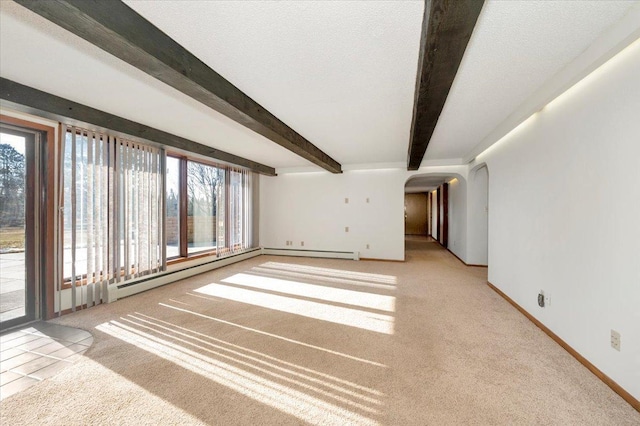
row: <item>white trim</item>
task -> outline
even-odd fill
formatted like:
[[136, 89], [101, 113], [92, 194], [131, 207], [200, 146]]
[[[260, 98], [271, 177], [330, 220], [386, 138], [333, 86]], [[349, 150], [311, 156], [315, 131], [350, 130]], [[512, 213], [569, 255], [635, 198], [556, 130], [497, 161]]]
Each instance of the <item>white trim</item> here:
[[395, 169], [406, 169], [408, 165], [404, 162], [386, 162], [382, 163], [368, 163], [346, 164], [342, 166], [342, 171], [367, 170]]
[[190, 263], [178, 271], [157, 274], [145, 277], [139, 280], [137, 284], [135, 282], [129, 282], [120, 288], [115, 283], [109, 286], [108, 295], [109, 293], [108, 302], [113, 302], [119, 299], [187, 278], [196, 275], [261, 255], [262, 251], [259, 249], [240, 254], [217, 259], [212, 261], [207, 259], [196, 266]]
[[288, 167], [276, 168], [276, 175], [288, 174], [299, 173], [331, 173], [320, 167], [316, 166], [300, 166], [298, 167]]
[[267, 255], [285, 256], [304, 257], [331, 258], [359, 260], [359, 252], [348, 252], [326, 251], [302, 250], [270, 248], [262, 248], [262, 254]]
[[[364, 163], [342, 164], [342, 172], [356, 171], [379, 170], [407, 170], [407, 164], [404, 162], [382, 162], [378, 163]], [[419, 170], [425, 170], [432, 167], [445, 166], [456, 166], [467, 164], [462, 158], [453, 158], [451, 159], [443, 159], [423, 160]], [[316, 166], [302, 166], [300, 167], [292, 167], [276, 168], [276, 175], [303, 173], [329, 173], [328, 171]]]

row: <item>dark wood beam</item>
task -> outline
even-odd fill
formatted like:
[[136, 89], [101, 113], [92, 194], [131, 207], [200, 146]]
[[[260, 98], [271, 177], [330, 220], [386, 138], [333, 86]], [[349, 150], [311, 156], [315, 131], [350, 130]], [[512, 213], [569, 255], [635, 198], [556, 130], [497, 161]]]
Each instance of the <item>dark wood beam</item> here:
[[408, 170], [417, 170], [420, 166], [453, 82], [468, 43], [485, 0], [425, 0], [425, 7], [419, 57], [408, 158]]
[[15, 0], [21, 5], [38, 14], [187, 95], [317, 165], [333, 173], [341, 173], [341, 165], [284, 123], [128, 6], [119, 0], [47, 0]]
[[76, 125], [86, 125], [97, 126], [97, 130], [111, 131], [126, 137], [131, 137], [143, 140], [160, 146], [173, 148], [188, 153], [193, 153], [228, 163], [244, 167], [261, 174], [272, 176], [276, 175], [274, 168], [174, 135], [127, 119], [68, 100], [0, 77], [0, 97], [2, 104], [21, 111]]

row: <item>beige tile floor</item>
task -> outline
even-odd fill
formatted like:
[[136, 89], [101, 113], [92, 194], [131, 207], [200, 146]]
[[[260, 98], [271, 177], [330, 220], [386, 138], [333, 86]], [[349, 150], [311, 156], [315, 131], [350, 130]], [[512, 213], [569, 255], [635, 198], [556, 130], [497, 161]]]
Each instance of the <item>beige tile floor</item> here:
[[20, 329], [12, 330], [0, 335], [0, 400], [4, 399], [41, 381], [72, 365], [74, 361], [84, 354], [93, 342], [93, 337], [89, 332], [78, 329], [45, 322], [37, 322]]

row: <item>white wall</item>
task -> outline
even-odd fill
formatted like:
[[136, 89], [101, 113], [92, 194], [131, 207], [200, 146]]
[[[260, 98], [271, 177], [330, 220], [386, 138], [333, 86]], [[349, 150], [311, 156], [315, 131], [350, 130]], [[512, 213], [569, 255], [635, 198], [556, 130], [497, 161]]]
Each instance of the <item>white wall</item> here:
[[468, 202], [467, 231], [467, 263], [475, 265], [487, 265], [488, 259], [488, 175], [487, 167], [483, 166], [475, 170], [470, 171], [468, 179], [468, 194], [467, 198]]
[[[457, 174], [466, 178], [466, 166], [450, 166], [425, 168], [412, 172], [400, 169], [364, 170], [346, 171], [342, 174], [336, 175], [326, 172], [285, 174], [275, 177], [261, 177], [260, 188], [260, 241], [262, 247], [341, 251], [359, 251], [361, 257], [394, 260], [404, 260], [404, 185], [408, 178], [417, 174]], [[293, 246], [286, 246], [286, 240], [294, 241]], [[349, 198], [349, 204], [345, 203], [344, 198]], [[348, 225], [349, 233], [344, 231]]]
[[449, 183], [448, 204], [449, 225], [448, 228], [448, 248], [460, 258], [468, 262], [466, 258], [467, 244], [467, 185], [465, 181], [461, 179], [455, 179]]
[[[548, 106], [478, 158], [478, 162], [486, 162], [489, 169], [489, 280], [635, 397], [640, 399], [640, 165], [640, 40], [636, 42]], [[621, 332], [621, 352], [610, 348], [610, 329]], [[536, 295], [542, 289], [550, 295], [551, 305], [543, 309], [537, 306]]]

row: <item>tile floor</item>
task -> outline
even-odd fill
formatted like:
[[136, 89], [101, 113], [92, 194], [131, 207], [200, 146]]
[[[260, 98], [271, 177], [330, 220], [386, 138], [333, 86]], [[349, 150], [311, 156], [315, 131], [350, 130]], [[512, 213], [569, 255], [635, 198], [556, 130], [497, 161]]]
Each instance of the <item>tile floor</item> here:
[[0, 293], [0, 321], [5, 321], [25, 315], [25, 256], [24, 252], [12, 252], [10, 253], [0, 253]]
[[72, 365], [93, 343], [93, 337], [89, 332], [69, 327], [43, 322], [37, 322], [20, 329], [12, 330], [0, 335], [0, 400], [4, 399], [41, 381]]

